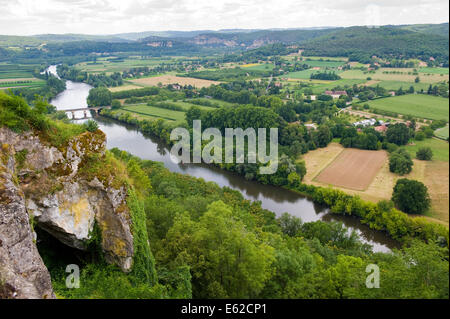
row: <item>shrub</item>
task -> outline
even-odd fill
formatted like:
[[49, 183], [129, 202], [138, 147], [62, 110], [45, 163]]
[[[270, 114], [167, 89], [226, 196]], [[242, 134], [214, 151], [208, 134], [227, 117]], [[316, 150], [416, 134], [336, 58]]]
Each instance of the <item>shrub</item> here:
[[98, 123], [96, 121], [92, 120], [88, 120], [84, 125], [87, 131], [92, 132], [94, 132], [98, 130]]
[[417, 132], [415, 135], [415, 140], [419, 141], [423, 141], [426, 137], [425, 133], [423, 132]]
[[421, 147], [416, 153], [416, 158], [420, 160], [424, 160], [429, 161], [432, 159], [433, 155], [432, 149], [429, 147]]

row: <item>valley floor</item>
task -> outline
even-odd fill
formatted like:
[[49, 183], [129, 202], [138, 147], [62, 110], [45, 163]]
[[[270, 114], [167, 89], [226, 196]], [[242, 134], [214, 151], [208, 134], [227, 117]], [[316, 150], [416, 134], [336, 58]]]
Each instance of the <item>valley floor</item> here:
[[331, 186], [335, 188], [340, 189], [350, 194], [359, 195], [362, 199], [376, 202], [380, 200], [388, 200], [391, 198], [394, 185], [399, 178], [405, 178], [417, 180], [423, 182], [428, 188], [432, 202], [431, 212], [426, 217], [447, 225], [449, 224], [449, 162], [436, 160], [430, 161], [422, 161], [414, 159], [414, 165], [411, 173], [404, 176], [399, 176], [390, 172], [387, 158], [367, 188], [363, 190], [356, 190], [327, 184], [320, 182], [317, 178], [325, 169], [330, 168], [337, 158], [346, 149], [337, 143], [331, 143], [328, 147], [315, 150], [305, 154], [302, 158], [306, 163], [307, 173], [304, 179], [305, 183], [317, 186]]

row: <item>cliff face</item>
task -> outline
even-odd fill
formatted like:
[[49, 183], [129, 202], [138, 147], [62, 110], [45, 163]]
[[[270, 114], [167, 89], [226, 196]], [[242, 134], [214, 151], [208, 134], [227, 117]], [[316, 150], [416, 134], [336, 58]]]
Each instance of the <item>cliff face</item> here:
[[[133, 238], [130, 227], [131, 219], [126, 203], [127, 189], [125, 184], [116, 182], [114, 174], [96, 177], [95, 174], [83, 172], [92, 160], [104, 157], [106, 141], [105, 135], [100, 131], [92, 133], [86, 132], [70, 140], [67, 146], [58, 149], [42, 141], [40, 137], [31, 132], [21, 134], [17, 134], [5, 128], [0, 128], [1, 163], [0, 174], [0, 285], [3, 289], [4, 297], [53, 298], [49, 274], [39, 255], [33, 240], [35, 235], [28, 220], [32, 219], [37, 226], [49, 233], [66, 245], [82, 250], [86, 249], [93, 233], [94, 223], [100, 230], [102, 247], [106, 261], [118, 265], [124, 272], [131, 271], [133, 254]], [[0, 287], [0, 298], [3, 293]]]

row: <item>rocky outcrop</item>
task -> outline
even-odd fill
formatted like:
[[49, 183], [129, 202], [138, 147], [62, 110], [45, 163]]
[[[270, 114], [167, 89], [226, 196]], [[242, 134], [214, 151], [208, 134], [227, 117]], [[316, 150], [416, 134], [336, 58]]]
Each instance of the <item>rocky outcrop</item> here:
[[[133, 240], [130, 214], [126, 203], [127, 189], [124, 183], [118, 182], [113, 172], [105, 174], [103, 168], [98, 169], [104, 174], [97, 175], [90, 165], [92, 161], [98, 161], [105, 157], [106, 137], [101, 131], [84, 133], [72, 139], [65, 147], [55, 148], [38, 136], [32, 133], [17, 134], [5, 128], [0, 128], [0, 144], [4, 149], [2, 153], [4, 172], [10, 172], [9, 189], [0, 189], [2, 217], [9, 216], [14, 220], [20, 220], [21, 228], [13, 231], [23, 237], [9, 239], [10, 245], [2, 251], [0, 246], [0, 257], [6, 265], [13, 265], [22, 262], [22, 256], [12, 253], [12, 247], [21, 243], [25, 246], [24, 235], [32, 236], [28, 221], [29, 216], [36, 222], [37, 226], [46, 231], [65, 244], [78, 249], [85, 250], [92, 239], [94, 226], [96, 223], [101, 234], [101, 245], [106, 261], [119, 265], [124, 272], [131, 271], [133, 254]], [[29, 294], [30, 297], [35, 297], [52, 296], [47, 290], [43, 289]], [[7, 227], [11, 231], [13, 225], [0, 219], [1, 227]], [[10, 207], [8, 202], [22, 203], [20, 207]], [[32, 241], [30, 241], [30, 252], [33, 246], [35, 254], [40, 258]], [[12, 188], [15, 177], [17, 182], [15, 193]], [[17, 197], [12, 199], [12, 194]], [[42, 277], [36, 276], [37, 280]]]
[[54, 298], [50, 276], [39, 254], [34, 241], [34, 233], [30, 225], [29, 218], [26, 209], [23, 193], [14, 182], [11, 170], [14, 166], [14, 162], [11, 157], [7, 157], [6, 165], [0, 161], [0, 298]]

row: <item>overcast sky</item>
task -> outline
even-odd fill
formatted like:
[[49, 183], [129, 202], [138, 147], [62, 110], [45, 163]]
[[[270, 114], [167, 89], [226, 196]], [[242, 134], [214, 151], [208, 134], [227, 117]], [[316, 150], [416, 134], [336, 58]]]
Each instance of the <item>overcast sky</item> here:
[[0, 34], [25, 35], [48, 33], [67, 33], [108, 34], [128, 32], [174, 30], [212, 30], [236, 28], [250, 29], [255, 28], [291, 28], [329, 26], [371, 25], [430, 23], [448, 22], [449, 0], [380, 0], [376, 1], [362, 0], [190, 0], [42, 0], [0, 0]]

